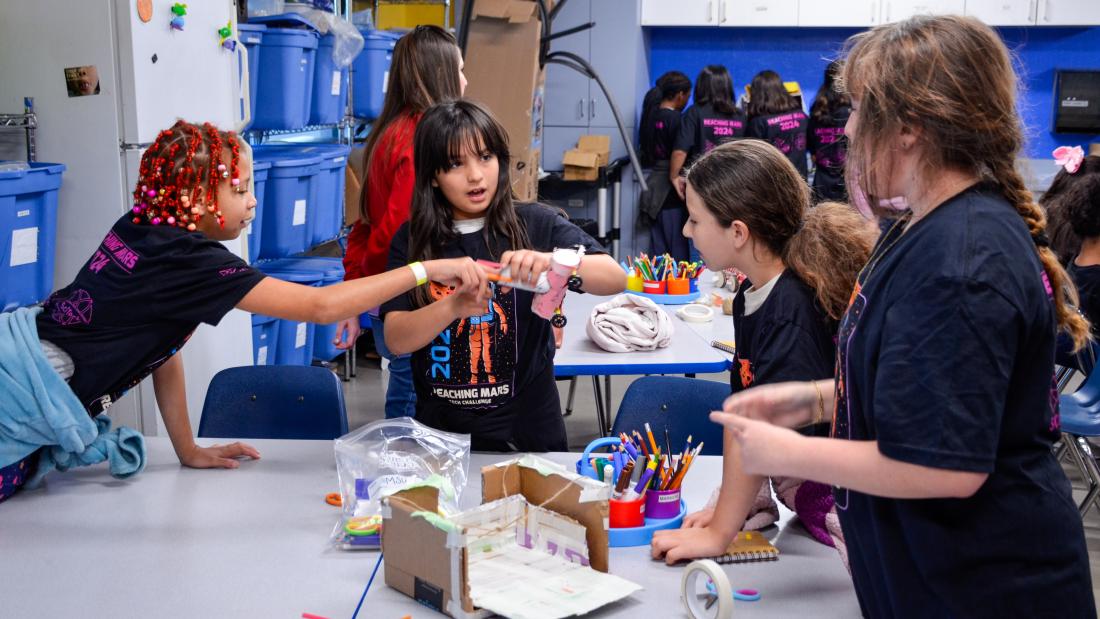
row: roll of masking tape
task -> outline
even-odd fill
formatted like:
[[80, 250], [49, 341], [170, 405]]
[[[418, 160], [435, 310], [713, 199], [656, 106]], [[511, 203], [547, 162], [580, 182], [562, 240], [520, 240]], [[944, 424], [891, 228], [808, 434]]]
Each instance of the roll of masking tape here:
[[682, 306], [676, 311], [676, 315], [686, 322], [699, 323], [706, 323], [713, 320], [714, 313], [713, 309], [708, 306], [695, 303]]
[[717, 563], [710, 559], [693, 561], [685, 569], [681, 583], [681, 597], [689, 616], [695, 619], [732, 619], [734, 602], [730, 583], [725, 573]]

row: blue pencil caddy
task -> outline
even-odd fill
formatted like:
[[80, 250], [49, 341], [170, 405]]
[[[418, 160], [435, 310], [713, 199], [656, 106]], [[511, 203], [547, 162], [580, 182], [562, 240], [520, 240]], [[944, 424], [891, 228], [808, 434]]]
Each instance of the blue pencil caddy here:
[[599, 481], [600, 477], [591, 464], [591, 455], [593, 451], [602, 448], [620, 445], [622, 444], [621, 439], [616, 437], [604, 437], [593, 441], [586, 447], [582, 456], [578, 461], [576, 465], [576, 473]]

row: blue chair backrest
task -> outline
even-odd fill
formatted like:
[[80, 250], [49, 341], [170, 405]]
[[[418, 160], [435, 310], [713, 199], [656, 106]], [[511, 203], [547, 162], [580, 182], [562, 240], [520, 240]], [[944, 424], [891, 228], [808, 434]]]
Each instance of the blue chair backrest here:
[[698, 379], [675, 377], [651, 376], [637, 379], [628, 387], [613, 424], [612, 435], [617, 436], [621, 431], [629, 434], [634, 429], [645, 435], [644, 424], [648, 422], [662, 452], [666, 452], [664, 434], [667, 428], [673, 453], [678, 453], [683, 449], [687, 436], [692, 435], [694, 446], [705, 441], [702, 455], [721, 455], [723, 447], [723, 427], [709, 420], [709, 412], [721, 409], [723, 401], [730, 395], [731, 389], [727, 383]]
[[[1084, 407], [1091, 407], [1100, 403], [1100, 371], [1093, 367], [1087, 374], [1085, 381], [1075, 392], [1061, 397], [1071, 399], [1078, 405]], [[1097, 343], [1090, 343], [1095, 351]]]
[[198, 434], [201, 438], [298, 439], [330, 440], [346, 434], [348, 429], [343, 392], [338, 378], [329, 369], [307, 366], [246, 366], [225, 369], [217, 373], [211, 381], [204, 404]]

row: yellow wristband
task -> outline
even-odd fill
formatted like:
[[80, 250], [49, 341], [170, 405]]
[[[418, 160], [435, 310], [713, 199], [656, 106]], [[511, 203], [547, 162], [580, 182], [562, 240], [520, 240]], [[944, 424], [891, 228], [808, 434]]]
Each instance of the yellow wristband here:
[[420, 261], [408, 264], [415, 277], [417, 286], [425, 285], [428, 281], [428, 278], [426, 270], [423, 264]]

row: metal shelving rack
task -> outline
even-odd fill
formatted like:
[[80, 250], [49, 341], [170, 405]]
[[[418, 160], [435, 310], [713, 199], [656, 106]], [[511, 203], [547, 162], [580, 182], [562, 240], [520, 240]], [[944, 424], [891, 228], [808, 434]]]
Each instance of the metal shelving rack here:
[[0, 128], [20, 128], [25, 131], [26, 139], [27, 162], [34, 162], [36, 159], [36, 151], [35, 132], [37, 128], [37, 118], [34, 112], [33, 97], [24, 97], [24, 112], [21, 114], [0, 114]]
[[[363, 123], [365, 119], [357, 119], [352, 114], [353, 106], [352, 73], [349, 67], [344, 85], [348, 93], [348, 99], [344, 117], [337, 123], [318, 125], [311, 125], [296, 129], [256, 130], [245, 130], [245, 138], [251, 146], [259, 145], [274, 137], [292, 136], [315, 137], [308, 134], [316, 134], [317, 139], [302, 140], [302, 144], [328, 144], [333, 142], [349, 146], [354, 146], [354, 131], [356, 126]], [[347, 381], [357, 373], [356, 345], [352, 347], [344, 353], [343, 380]], [[350, 22], [352, 0], [338, 0], [334, 5], [334, 15]], [[341, 240], [346, 237], [350, 227], [349, 222], [344, 222], [336, 241], [342, 245]], [[323, 137], [326, 131], [328, 137]]]

